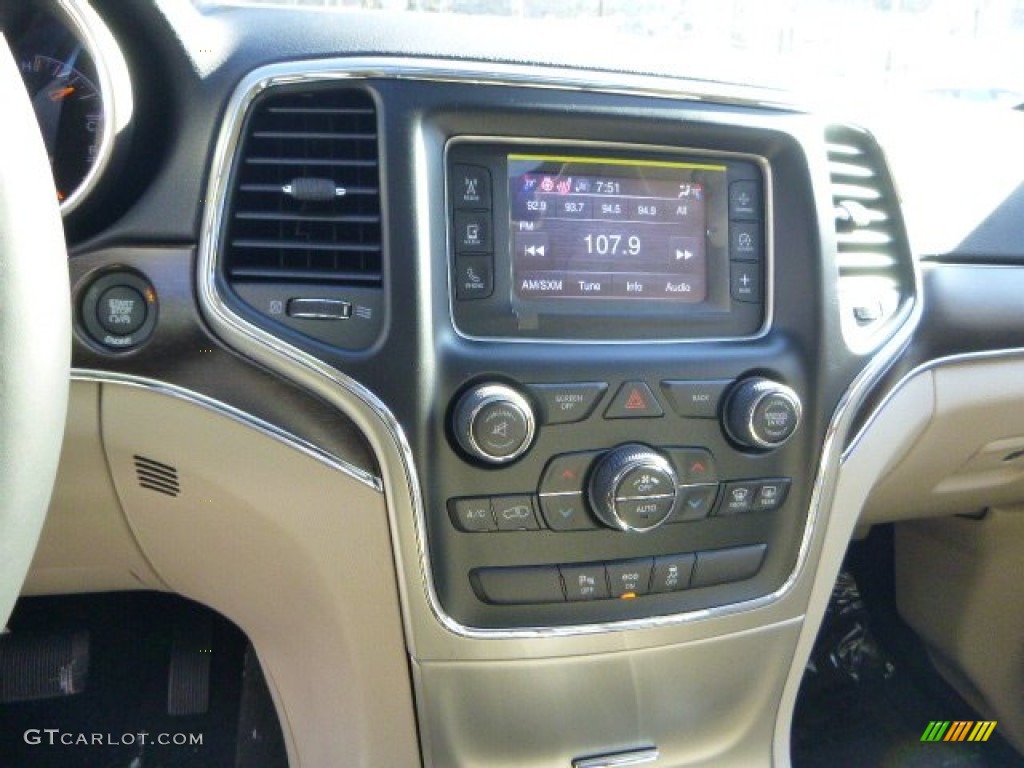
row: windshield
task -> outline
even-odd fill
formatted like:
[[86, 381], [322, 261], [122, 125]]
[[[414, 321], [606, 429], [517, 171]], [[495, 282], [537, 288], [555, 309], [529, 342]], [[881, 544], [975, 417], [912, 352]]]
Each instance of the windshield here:
[[883, 94], [1012, 106], [1024, 103], [1024, 0], [229, 0], [192, 0], [200, 7], [227, 4], [359, 9], [468, 16], [515, 17], [544, 20], [548, 32], [563, 29], [577, 41], [592, 33], [595, 39], [619, 41], [685, 60], [692, 76], [730, 82], [773, 86], [828, 97], [841, 84], [844, 99], [876, 98]]

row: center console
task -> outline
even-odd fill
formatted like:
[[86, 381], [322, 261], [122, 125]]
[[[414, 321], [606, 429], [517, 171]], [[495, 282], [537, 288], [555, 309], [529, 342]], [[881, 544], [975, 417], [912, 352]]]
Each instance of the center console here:
[[464, 626], [487, 630], [645, 623], [765, 597], [780, 588], [792, 571], [803, 530], [815, 439], [803, 418], [810, 387], [808, 361], [784, 331], [788, 318], [777, 324], [776, 274], [785, 266], [790, 288], [813, 277], [792, 269], [792, 251], [776, 260], [773, 166], [749, 139], [724, 147], [594, 140], [609, 127], [587, 120], [586, 139], [453, 135], [444, 142], [447, 299], [455, 338], [440, 350], [444, 413], [428, 449], [427, 520], [435, 587], [443, 610]]
[[[787, 693], [802, 670], [807, 607], [827, 594], [848, 535], [828, 536], [841, 448], [869, 386], [887, 361], [845, 344], [841, 291], [884, 260], [872, 243], [901, 238], [898, 218], [879, 212], [895, 228], [838, 239], [836, 215], [858, 199], [895, 200], [872, 143], [857, 130], [828, 131], [820, 118], [788, 108], [720, 94], [708, 100], [641, 77], [611, 89], [584, 73], [510, 67], [501, 75], [457, 62], [342, 61], [307, 72], [300, 61], [249, 78], [219, 147], [210, 199], [227, 199], [223, 220], [211, 212], [199, 261], [205, 318], [257, 361], [304, 386], [351, 417], [371, 445], [390, 532], [425, 765], [608, 765], [660, 755], [667, 764], [749, 765], [768, 761], [773, 740], [787, 733]], [[269, 176], [287, 198], [277, 229], [293, 237], [269, 258], [229, 250], [233, 205], [269, 182], [242, 174], [247, 154], [269, 152], [260, 120], [244, 129], [245, 99], [280, 93], [259, 116], [298, 113], [294, 151], [309, 168]], [[340, 498], [330, 513], [348, 535], [373, 518], [374, 506]], [[387, 557], [376, 570], [345, 567], [353, 585], [390, 579]], [[358, 170], [329, 190], [324, 168]], [[336, 113], [330, 149], [316, 121]], [[328, 228], [338, 242], [324, 255]]]

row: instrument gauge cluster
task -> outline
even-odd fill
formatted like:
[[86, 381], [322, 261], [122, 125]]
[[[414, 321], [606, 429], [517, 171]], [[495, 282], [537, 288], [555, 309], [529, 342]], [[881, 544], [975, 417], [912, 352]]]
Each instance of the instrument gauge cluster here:
[[63, 214], [67, 217], [89, 198], [106, 178], [120, 147], [126, 143], [132, 110], [131, 86], [126, 63], [111, 34], [95, 11], [83, 0], [32, 0], [0, 12], [0, 24], [11, 47], [36, 114], [52, 167], [56, 192]]

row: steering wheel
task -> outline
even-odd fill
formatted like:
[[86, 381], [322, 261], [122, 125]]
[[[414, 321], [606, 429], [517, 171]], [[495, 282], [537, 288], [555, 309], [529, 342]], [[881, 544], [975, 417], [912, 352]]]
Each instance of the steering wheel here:
[[0, 150], [0, 631], [4, 627], [24, 581], [36, 547], [53, 488], [63, 436], [68, 397], [71, 337], [69, 285], [64, 233], [49, 162], [28, 96], [5, 38], [0, 33], [0, 104], [4, 104], [4, 127]]

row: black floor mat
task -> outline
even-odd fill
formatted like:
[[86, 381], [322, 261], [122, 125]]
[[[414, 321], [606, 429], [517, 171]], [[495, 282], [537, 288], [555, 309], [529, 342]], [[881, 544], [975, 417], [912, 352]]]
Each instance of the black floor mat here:
[[[13, 632], [89, 632], [91, 650], [87, 684], [83, 693], [44, 700], [0, 705], [0, 765], [4, 768], [235, 768], [247, 640], [233, 624], [201, 606], [178, 597], [153, 592], [28, 599], [20, 602], [10, 623]], [[168, 715], [168, 676], [173, 638], [192, 622], [210, 630], [209, 709], [202, 714], [177, 716]], [[282, 753], [268, 757], [267, 768], [286, 767]]]
[[805, 674], [796, 706], [791, 743], [793, 768], [856, 766], [887, 768], [1000, 768], [1024, 765], [1024, 759], [998, 735], [998, 726], [987, 742], [921, 742], [931, 721], [975, 721], [984, 720], [934, 670], [919, 639], [897, 615], [893, 591], [891, 526], [877, 527], [865, 541], [852, 544], [842, 571], [855, 582], [861, 599], [859, 605], [852, 604], [858, 593], [843, 589], [831, 605], [812, 657], [814, 669]]

